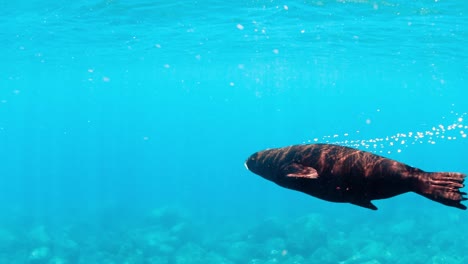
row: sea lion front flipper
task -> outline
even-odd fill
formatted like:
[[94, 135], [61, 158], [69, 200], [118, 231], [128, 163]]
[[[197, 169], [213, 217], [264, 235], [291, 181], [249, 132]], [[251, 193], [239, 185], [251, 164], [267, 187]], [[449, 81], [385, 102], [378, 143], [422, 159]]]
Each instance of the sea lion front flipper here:
[[303, 164], [296, 163], [292, 163], [287, 167], [285, 171], [289, 173], [286, 174], [287, 177], [304, 178], [312, 179], [316, 179], [320, 176], [319, 175], [316, 169], [312, 167], [301, 165]]
[[378, 210], [378, 209], [374, 204], [373, 205], [371, 201], [354, 201], [349, 203], [366, 208], [373, 210]]

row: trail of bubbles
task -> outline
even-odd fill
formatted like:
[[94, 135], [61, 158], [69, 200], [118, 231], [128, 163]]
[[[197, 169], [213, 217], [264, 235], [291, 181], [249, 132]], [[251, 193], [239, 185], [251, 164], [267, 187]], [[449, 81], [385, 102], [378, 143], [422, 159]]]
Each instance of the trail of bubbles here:
[[[468, 130], [468, 125], [464, 124], [465, 118], [468, 114], [466, 113], [459, 114], [452, 111], [453, 119], [449, 122], [443, 123], [433, 126], [429, 130], [403, 132], [388, 136], [366, 139], [352, 139], [352, 137], [357, 137], [361, 131], [356, 131], [356, 135], [352, 135], [349, 133], [328, 135], [308, 141], [307, 143], [327, 143], [334, 144], [367, 150], [376, 153], [391, 154], [393, 150], [399, 153], [405, 148], [411, 145], [420, 144], [435, 144], [441, 141], [451, 141], [465, 139], [467, 138]], [[448, 120], [444, 116], [442, 120]]]

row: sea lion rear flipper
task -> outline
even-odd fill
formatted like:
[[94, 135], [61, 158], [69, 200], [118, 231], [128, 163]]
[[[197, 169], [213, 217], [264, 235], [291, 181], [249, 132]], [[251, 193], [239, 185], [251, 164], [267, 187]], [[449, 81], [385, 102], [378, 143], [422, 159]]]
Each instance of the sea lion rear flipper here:
[[468, 208], [464, 205], [460, 203], [467, 200], [466, 193], [459, 190], [464, 187], [464, 180], [467, 175], [460, 173], [446, 173], [442, 172], [428, 173], [422, 172], [417, 176], [417, 180], [418, 179], [415, 192], [424, 196], [432, 200], [448, 206], [455, 207], [464, 210]]
[[292, 163], [287, 167], [285, 171], [289, 172], [285, 175], [288, 177], [302, 178], [315, 179], [319, 177], [319, 175], [316, 169], [312, 167], [301, 165], [303, 164], [296, 163]]
[[378, 209], [374, 204], [373, 205], [371, 201], [354, 201], [349, 203], [366, 208], [373, 210], [378, 210]]

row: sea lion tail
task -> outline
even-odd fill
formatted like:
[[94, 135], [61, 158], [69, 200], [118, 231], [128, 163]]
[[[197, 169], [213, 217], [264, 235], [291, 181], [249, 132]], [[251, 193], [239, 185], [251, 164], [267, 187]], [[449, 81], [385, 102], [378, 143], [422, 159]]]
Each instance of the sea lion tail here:
[[460, 189], [464, 187], [464, 179], [467, 175], [460, 173], [446, 173], [442, 172], [428, 173], [423, 172], [418, 178], [418, 183], [416, 189], [417, 193], [426, 197], [432, 200], [443, 204], [449, 206], [454, 207], [465, 210], [468, 208], [464, 205], [460, 202], [467, 200], [465, 192], [461, 192]]

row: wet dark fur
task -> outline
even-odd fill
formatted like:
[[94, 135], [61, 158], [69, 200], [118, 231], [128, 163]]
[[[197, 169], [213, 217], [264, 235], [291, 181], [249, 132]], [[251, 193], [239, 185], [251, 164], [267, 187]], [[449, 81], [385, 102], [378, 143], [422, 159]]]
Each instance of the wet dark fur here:
[[412, 191], [422, 195], [428, 198], [446, 205], [463, 209], [467, 208], [460, 202], [467, 199], [463, 197], [464, 193], [459, 190], [463, 185], [465, 175], [460, 173], [429, 173], [402, 163], [367, 152], [341, 146], [328, 144], [310, 144], [308, 145], [299, 145], [262, 151], [253, 154], [246, 162], [246, 166], [253, 172], [286, 188], [297, 190], [322, 199], [333, 202], [346, 202], [372, 209], [377, 209], [371, 202], [372, 200], [389, 198], [401, 194]]

